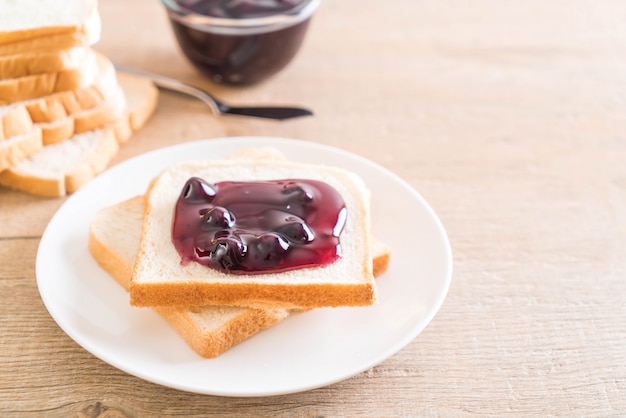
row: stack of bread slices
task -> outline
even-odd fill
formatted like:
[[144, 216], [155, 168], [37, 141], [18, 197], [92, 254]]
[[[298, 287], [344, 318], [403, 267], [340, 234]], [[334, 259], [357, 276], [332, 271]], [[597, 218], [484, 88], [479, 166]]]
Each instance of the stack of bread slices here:
[[110, 59], [91, 48], [100, 38], [101, 26], [96, 0], [0, 0], [0, 185], [44, 196], [62, 196], [73, 192], [105, 168], [117, 151], [120, 144], [128, 140], [133, 131], [141, 127], [153, 112], [157, 102], [158, 92], [152, 83], [140, 77], [117, 73]]
[[[171, 166], [153, 179], [145, 194], [100, 210], [91, 225], [89, 233], [89, 250], [98, 263], [116, 280], [130, 292], [130, 305], [150, 307], [167, 320], [197, 353], [204, 357], [215, 357], [234, 345], [288, 317], [292, 312], [321, 307], [368, 306], [376, 302], [375, 277], [387, 270], [391, 249], [372, 237], [370, 231], [369, 192], [361, 179], [353, 173], [337, 168], [289, 162], [275, 149], [244, 149], [226, 160], [192, 161]], [[210, 183], [222, 181], [257, 181], [296, 178], [304, 178], [322, 181], [331, 186], [342, 196], [347, 211], [346, 224], [340, 235], [342, 256], [330, 264], [275, 273], [245, 275], [224, 273], [195, 262], [183, 264], [172, 242], [171, 226], [176, 202], [187, 179], [198, 176]]]

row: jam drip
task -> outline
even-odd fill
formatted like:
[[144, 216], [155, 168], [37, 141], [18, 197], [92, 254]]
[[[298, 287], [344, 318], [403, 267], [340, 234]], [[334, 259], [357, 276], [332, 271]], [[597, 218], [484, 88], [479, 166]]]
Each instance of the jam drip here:
[[345, 224], [347, 212], [344, 201], [335, 189], [323, 182], [304, 179], [295, 179], [252, 182], [219, 182], [212, 185], [197, 177], [192, 177], [186, 183], [177, 201], [173, 218], [172, 239], [183, 264], [194, 261], [223, 272], [237, 274], [262, 274], [330, 264], [341, 256], [341, 250], [339, 236]]

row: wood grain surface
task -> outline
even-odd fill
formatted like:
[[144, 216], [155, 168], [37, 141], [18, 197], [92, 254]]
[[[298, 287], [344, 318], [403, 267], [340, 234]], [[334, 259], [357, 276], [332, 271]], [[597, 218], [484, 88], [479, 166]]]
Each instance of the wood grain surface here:
[[159, 72], [209, 87], [219, 96], [235, 103], [298, 103], [314, 108], [316, 116], [282, 123], [211, 115], [203, 104], [174, 94], [162, 93], [155, 115], [120, 151], [112, 165], [151, 149], [201, 138], [241, 135], [265, 135], [295, 138], [333, 145], [364, 156], [392, 170], [416, 188], [436, 210], [449, 234], [454, 256], [453, 282], [443, 307], [426, 330], [400, 352], [370, 370], [334, 385], [303, 393], [265, 398], [224, 398], [186, 393], [139, 380], [97, 359], [65, 335], [48, 314], [37, 291], [35, 276], [36, 249], [47, 222], [65, 200], [40, 198], [0, 188], [0, 416], [38, 417], [269, 416], [275, 417], [398, 416], [625, 416], [626, 406], [626, 2], [617, 0], [437, 1], [325, 1], [319, 9], [300, 54], [286, 70], [263, 84], [242, 88], [218, 87], [203, 79], [180, 55], [158, 0], [100, 0], [104, 34], [96, 48], [117, 62]]

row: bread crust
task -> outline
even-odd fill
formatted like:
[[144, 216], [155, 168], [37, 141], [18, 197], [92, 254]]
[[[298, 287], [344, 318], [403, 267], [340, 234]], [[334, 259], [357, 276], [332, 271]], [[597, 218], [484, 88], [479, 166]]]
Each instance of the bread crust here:
[[300, 285], [275, 283], [262, 285], [245, 283], [209, 283], [205, 282], [167, 283], [142, 283], [141, 285], [131, 282], [131, 294], [130, 303], [134, 306], [199, 305], [225, 305], [269, 309], [275, 308], [294, 309], [305, 309], [317, 307], [362, 306], [372, 305], [376, 299], [375, 289], [372, 283], [352, 284], [304, 284]]

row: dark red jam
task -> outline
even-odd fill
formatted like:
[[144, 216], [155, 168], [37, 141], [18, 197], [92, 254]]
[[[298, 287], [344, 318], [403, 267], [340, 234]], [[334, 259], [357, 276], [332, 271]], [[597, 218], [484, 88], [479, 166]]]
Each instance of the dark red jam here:
[[[170, 18], [174, 33], [185, 56], [202, 72], [218, 83], [241, 84], [252, 84], [270, 77], [286, 66], [296, 54], [301, 45], [308, 27], [310, 17], [303, 20], [299, 20], [290, 26], [283, 26], [241, 30], [237, 28], [225, 30], [207, 25], [188, 25], [182, 20]], [[248, 0], [237, 1], [219, 0], [173, 0], [182, 10], [216, 18], [239, 19], [260, 18], [281, 13], [292, 9], [305, 0], [270, 0], [261, 2]]]
[[326, 183], [314, 180], [296, 179], [249, 182], [219, 182], [212, 185], [194, 176], [186, 182], [177, 201], [173, 218], [172, 239], [183, 264], [194, 261], [226, 273], [241, 274], [258, 274], [280, 272], [301, 268], [327, 265], [341, 257], [340, 234], [345, 224], [347, 213], [344, 201], [337, 191]]

